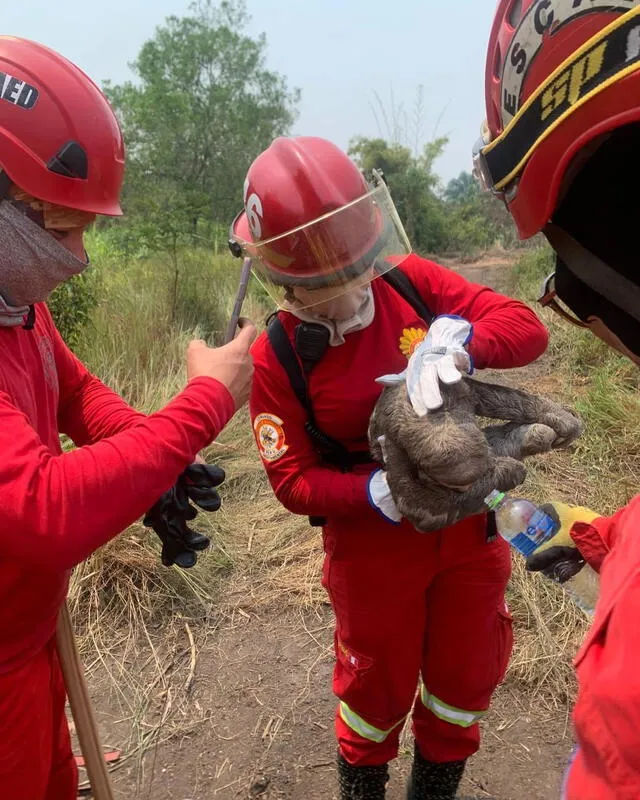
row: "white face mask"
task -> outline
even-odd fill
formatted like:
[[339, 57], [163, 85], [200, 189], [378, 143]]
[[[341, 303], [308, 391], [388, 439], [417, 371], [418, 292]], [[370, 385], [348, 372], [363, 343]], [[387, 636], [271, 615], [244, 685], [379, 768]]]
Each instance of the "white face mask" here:
[[345, 335], [364, 329], [372, 323], [375, 313], [375, 305], [371, 285], [367, 285], [356, 288], [347, 293], [302, 310], [298, 310], [291, 304], [290, 311], [297, 317], [302, 320], [321, 324], [330, 331], [330, 346], [337, 346], [343, 344]]
[[0, 293], [8, 306], [17, 309], [47, 300], [54, 289], [60, 284], [74, 275], [81, 273], [87, 267], [87, 262], [79, 259], [57, 241], [51, 234], [44, 230], [17, 209], [9, 202], [0, 202]]

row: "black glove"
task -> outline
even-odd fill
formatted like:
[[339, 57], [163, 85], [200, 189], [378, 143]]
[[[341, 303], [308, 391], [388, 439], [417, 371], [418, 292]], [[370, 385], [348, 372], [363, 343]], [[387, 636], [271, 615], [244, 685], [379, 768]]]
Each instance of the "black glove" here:
[[576, 522], [583, 522], [590, 523], [600, 515], [587, 508], [572, 506], [557, 501], [541, 506], [541, 510], [550, 516], [556, 524], [557, 530], [553, 537], [535, 550], [527, 559], [526, 566], [529, 571], [540, 571], [548, 578], [560, 583], [564, 583], [574, 577], [583, 567], [586, 563], [571, 536], [571, 529]]
[[204, 511], [211, 512], [217, 511], [222, 503], [216, 489], [225, 479], [225, 472], [217, 466], [194, 463], [186, 469], [172, 488], [163, 494], [154, 506], [148, 511], [143, 520], [144, 525], [153, 529], [162, 541], [161, 562], [166, 566], [177, 565], [183, 568], [190, 568], [196, 564], [198, 552], [207, 548], [210, 543], [209, 538], [189, 528], [187, 523], [197, 516], [197, 510], [191, 505], [190, 500]]

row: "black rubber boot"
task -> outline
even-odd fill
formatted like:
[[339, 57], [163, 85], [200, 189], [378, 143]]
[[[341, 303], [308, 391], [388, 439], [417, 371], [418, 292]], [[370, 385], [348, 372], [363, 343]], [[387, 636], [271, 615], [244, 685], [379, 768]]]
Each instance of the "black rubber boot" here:
[[388, 765], [372, 766], [363, 766], [357, 767], [351, 765], [338, 753], [338, 776], [341, 800], [384, 800], [386, 791], [386, 785], [388, 781]]
[[417, 744], [414, 744], [414, 760], [407, 793], [407, 800], [455, 800], [456, 792], [461, 781], [465, 766], [466, 760], [439, 763], [429, 761], [423, 758], [419, 751]]

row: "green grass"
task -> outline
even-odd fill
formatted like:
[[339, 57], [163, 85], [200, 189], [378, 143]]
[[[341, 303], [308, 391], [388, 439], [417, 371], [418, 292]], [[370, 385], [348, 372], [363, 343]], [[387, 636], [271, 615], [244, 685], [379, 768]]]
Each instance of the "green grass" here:
[[[183, 388], [186, 382], [185, 355], [191, 338], [204, 338], [211, 344], [221, 344], [236, 294], [240, 262], [229, 255], [216, 255], [204, 249], [180, 252], [177, 262], [162, 256], [130, 258], [123, 253], [109, 248], [109, 240], [95, 231], [87, 244], [92, 256], [93, 279], [100, 284], [101, 296], [75, 347], [76, 352], [92, 371], [137, 409], [151, 413], [164, 405]], [[159, 548], [154, 534], [136, 526], [91, 559], [77, 573], [73, 592], [93, 592], [93, 583], [106, 582], [109, 589], [93, 593], [91, 603], [99, 616], [105, 603], [109, 606], [111, 617], [117, 619], [134, 605], [141, 609], [152, 608], [156, 614], [161, 604], [149, 602], [148, 594], [158, 589], [173, 610], [180, 605], [180, 592], [174, 591], [176, 586], [186, 587], [188, 603], [195, 597], [209, 598], [218, 573], [227, 571], [232, 563], [223, 531], [215, 515], [200, 514], [196, 523], [217, 544], [196, 569], [188, 572], [161, 567], [158, 556]], [[259, 321], [265, 318], [269, 310], [259, 286], [252, 284], [242, 312]], [[138, 579], [132, 581], [125, 575], [125, 586], [119, 585], [117, 563], [120, 558], [126, 574], [129, 555], [134, 552], [140, 558]], [[227, 462], [234, 451], [233, 446], [214, 444], [205, 456]], [[153, 554], [153, 560], [144, 558], [144, 550]], [[157, 573], [157, 581], [151, 577], [147, 570]], [[237, 430], [235, 421], [230, 430]]]

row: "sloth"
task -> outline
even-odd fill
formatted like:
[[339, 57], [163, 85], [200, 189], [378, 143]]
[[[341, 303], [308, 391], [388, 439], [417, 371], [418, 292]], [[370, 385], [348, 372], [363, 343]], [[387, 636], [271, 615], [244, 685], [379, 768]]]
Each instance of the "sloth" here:
[[[444, 405], [438, 410], [419, 417], [411, 405], [404, 382], [384, 388], [369, 422], [368, 438], [372, 456], [386, 469], [389, 486], [399, 512], [417, 529], [426, 532], [440, 529], [485, 510], [484, 499], [492, 490], [509, 491], [522, 483], [527, 475], [523, 458], [570, 445], [582, 432], [582, 423], [572, 411], [548, 399], [518, 390], [465, 377], [458, 383], [440, 386]], [[509, 421], [501, 424], [479, 425], [477, 417]]]

